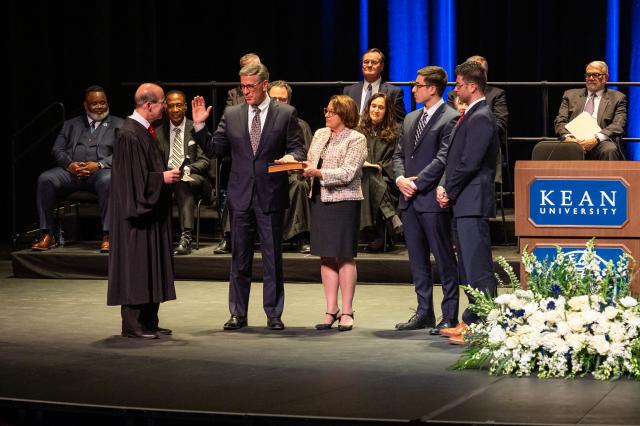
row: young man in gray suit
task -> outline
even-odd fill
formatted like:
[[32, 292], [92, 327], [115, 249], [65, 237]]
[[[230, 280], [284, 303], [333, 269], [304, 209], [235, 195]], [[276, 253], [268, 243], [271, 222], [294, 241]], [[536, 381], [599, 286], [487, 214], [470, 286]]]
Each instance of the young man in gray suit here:
[[[450, 136], [459, 114], [442, 100], [442, 96], [447, 84], [447, 72], [439, 66], [428, 66], [419, 70], [412, 92], [417, 103], [423, 103], [424, 107], [407, 115], [404, 121], [402, 137], [397, 146], [393, 161], [396, 183], [402, 194], [399, 203], [402, 215], [413, 280], [418, 303], [416, 313], [407, 322], [396, 324], [396, 330], [407, 330], [432, 328], [432, 334], [439, 334], [439, 329], [455, 327], [458, 323], [458, 308], [459, 298], [457, 264], [451, 240], [451, 211], [449, 207], [441, 208], [436, 201], [435, 190], [444, 171]], [[433, 302], [433, 279], [430, 256], [433, 252], [438, 268], [443, 290], [442, 319], [436, 326]]]
[[250, 64], [240, 70], [240, 84], [246, 103], [226, 108], [218, 127], [212, 135], [205, 129], [205, 122], [211, 111], [211, 106], [205, 107], [204, 99], [197, 95], [192, 102], [192, 112], [196, 141], [209, 157], [230, 154], [232, 160], [228, 189], [228, 204], [231, 221], [231, 246], [232, 258], [230, 278], [229, 305], [231, 316], [224, 326], [224, 330], [234, 330], [247, 326], [248, 303], [252, 277], [253, 245], [256, 234], [260, 240], [264, 281], [263, 306], [268, 319], [267, 326], [273, 330], [281, 330], [285, 327], [281, 319], [284, 301], [284, 283], [282, 267], [282, 223], [284, 211], [289, 205], [287, 173], [268, 173], [267, 169], [270, 162], [302, 161], [307, 157], [295, 107], [271, 100], [267, 93], [269, 74], [264, 64]]
[[[624, 132], [627, 118], [627, 100], [624, 93], [605, 87], [609, 77], [607, 64], [602, 61], [593, 61], [587, 65], [585, 73], [586, 89], [572, 89], [565, 91], [559, 111], [555, 121], [555, 130], [558, 137], [565, 141], [571, 141], [579, 143], [585, 151], [585, 159], [592, 160], [623, 160], [624, 156], [621, 146], [621, 138]], [[601, 131], [584, 140], [578, 140], [565, 128], [566, 124], [585, 111], [595, 118]]]

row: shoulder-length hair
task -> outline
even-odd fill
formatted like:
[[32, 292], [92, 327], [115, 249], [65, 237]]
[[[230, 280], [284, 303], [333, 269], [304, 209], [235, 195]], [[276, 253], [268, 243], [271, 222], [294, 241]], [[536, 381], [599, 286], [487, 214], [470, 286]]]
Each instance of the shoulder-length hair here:
[[[395, 142], [399, 135], [399, 126], [395, 119], [395, 115], [390, 102], [390, 98], [385, 93], [379, 92], [371, 96], [373, 97], [368, 101], [362, 114], [359, 125], [357, 129], [358, 131], [368, 137], [372, 136], [375, 134], [380, 137], [381, 140], [387, 143]], [[381, 123], [377, 126], [373, 124], [370, 115], [370, 107], [372, 102], [380, 97], [384, 100], [385, 108], [385, 113]]]

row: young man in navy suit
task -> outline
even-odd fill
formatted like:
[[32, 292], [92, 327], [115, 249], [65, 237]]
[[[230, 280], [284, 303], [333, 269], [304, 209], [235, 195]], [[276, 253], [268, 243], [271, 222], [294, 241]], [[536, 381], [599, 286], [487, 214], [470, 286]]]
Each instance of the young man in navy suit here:
[[[439, 329], [455, 327], [457, 323], [459, 298], [457, 264], [451, 240], [451, 211], [449, 207], [441, 208], [435, 199], [435, 190], [444, 170], [450, 135], [458, 118], [458, 113], [443, 101], [442, 96], [447, 84], [447, 72], [440, 67], [428, 66], [419, 70], [412, 92], [417, 103], [422, 103], [425, 107], [408, 114], [403, 123], [403, 135], [396, 149], [393, 160], [396, 183], [402, 194], [399, 204], [402, 215], [413, 280], [418, 302], [416, 313], [405, 323], [396, 324], [396, 330], [407, 330], [432, 328], [432, 334], [439, 334]], [[433, 303], [433, 280], [430, 258], [430, 253], [434, 254], [443, 288], [442, 319], [436, 327]]]
[[227, 107], [216, 131], [211, 135], [207, 130], [204, 123], [208, 117], [212, 107], [205, 107], [204, 99], [197, 95], [192, 102], [192, 113], [194, 125], [194, 138], [208, 157], [230, 154], [232, 160], [228, 188], [228, 205], [231, 221], [231, 244], [232, 260], [230, 278], [229, 305], [231, 316], [224, 326], [224, 330], [234, 330], [247, 326], [247, 314], [252, 275], [253, 246], [256, 233], [259, 238], [262, 253], [263, 291], [263, 306], [268, 319], [267, 326], [273, 330], [283, 330], [284, 325], [281, 319], [284, 301], [284, 282], [282, 268], [282, 231], [284, 210], [289, 206], [288, 183], [287, 173], [268, 173], [267, 169], [270, 162], [285, 162], [302, 161], [307, 157], [295, 107], [271, 100], [267, 93], [270, 76], [265, 65], [253, 62], [240, 70], [240, 86], [246, 103]]
[[[455, 90], [460, 101], [468, 105], [452, 132], [444, 177], [437, 189], [437, 200], [442, 207], [451, 206], [453, 211], [458, 257], [461, 273], [465, 278], [460, 281], [490, 295], [496, 295], [496, 281], [494, 276], [489, 224], [489, 218], [495, 216], [495, 198], [494, 181], [499, 143], [496, 119], [486, 102], [484, 91], [486, 84], [486, 74], [480, 63], [470, 61], [456, 66], [456, 83]], [[477, 322], [481, 320], [472, 310], [466, 309], [463, 313], [461, 322], [457, 327], [440, 330], [440, 334], [450, 336], [450, 342], [456, 344], [465, 344], [464, 336], [469, 324]], [[467, 294], [471, 304], [475, 299]]]

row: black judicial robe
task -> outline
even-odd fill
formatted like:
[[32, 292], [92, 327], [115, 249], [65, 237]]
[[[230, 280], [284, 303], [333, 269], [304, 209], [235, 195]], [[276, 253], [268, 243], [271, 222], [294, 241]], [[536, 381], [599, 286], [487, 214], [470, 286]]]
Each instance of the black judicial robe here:
[[145, 127], [131, 118], [127, 118], [121, 128], [118, 140], [114, 147], [109, 207], [111, 218], [107, 305], [135, 305], [149, 303], [158, 303], [175, 299], [174, 274], [171, 229], [171, 188], [163, 182], [163, 173], [166, 169], [161, 149]]

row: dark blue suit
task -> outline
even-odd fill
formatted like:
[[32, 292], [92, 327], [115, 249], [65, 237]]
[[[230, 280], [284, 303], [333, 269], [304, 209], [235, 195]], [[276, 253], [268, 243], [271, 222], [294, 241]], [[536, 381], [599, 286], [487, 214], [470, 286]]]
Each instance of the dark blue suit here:
[[[387, 94], [390, 99], [390, 103], [393, 107], [393, 111], [397, 122], [401, 122], [404, 118], [406, 114], [406, 111], [404, 103], [404, 93], [402, 88], [386, 83], [382, 82], [379, 88], [379, 92]], [[362, 100], [362, 93], [364, 85], [364, 81], [361, 81], [355, 84], [344, 88], [343, 94], [350, 96], [355, 102], [359, 111]]]
[[[456, 234], [459, 266], [465, 277], [460, 281], [494, 296], [496, 290], [496, 281], [494, 276], [489, 224], [489, 218], [495, 216], [495, 195], [494, 180], [496, 169], [496, 159], [499, 143], [496, 119], [484, 99], [470, 108], [466, 113], [463, 120], [454, 129], [451, 136], [444, 181], [444, 186], [452, 205]], [[477, 322], [479, 317], [468, 309], [463, 313], [462, 320], [467, 324]], [[469, 297], [472, 304], [473, 298]]]
[[418, 301], [417, 315], [426, 316], [430, 323], [435, 321], [433, 302], [433, 278], [431, 268], [430, 253], [433, 252], [439, 271], [443, 289], [443, 300], [441, 305], [443, 318], [457, 323], [459, 298], [457, 264], [451, 240], [451, 212], [449, 208], [441, 209], [436, 201], [435, 189], [444, 171], [450, 133], [457, 121], [458, 113], [446, 104], [442, 104], [433, 114], [426, 126], [419, 141], [415, 142], [415, 136], [418, 123], [423, 113], [423, 109], [416, 110], [407, 115], [403, 124], [403, 133], [394, 155], [394, 172], [396, 176], [419, 177], [414, 181], [418, 190], [408, 202], [401, 195], [399, 206], [401, 210], [412, 274]]
[[[58, 167], [47, 170], [39, 176], [37, 188], [37, 203], [40, 225], [40, 229], [47, 229], [53, 232], [56, 228], [53, 212], [58, 197], [63, 197], [75, 191], [82, 190], [96, 193], [101, 214], [103, 230], [108, 231], [109, 227], [107, 214], [111, 172], [111, 161], [115, 142], [118, 136], [118, 129], [123, 125], [123, 119], [113, 116], [109, 116], [103, 120], [98, 128], [91, 134], [87, 116], [83, 115], [66, 121], [56, 139], [52, 149], [52, 154]], [[104, 167], [88, 177], [79, 178], [66, 170], [71, 162], [99, 161]]]
[[289, 206], [288, 183], [288, 173], [268, 173], [268, 163], [290, 153], [298, 160], [305, 160], [306, 154], [302, 133], [297, 121], [296, 109], [286, 104], [271, 101], [262, 129], [260, 142], [255, 155], [252, 150], [249, 133], [248, 116], [248, 104], [243, 104], [227, 107], [216, 131], [211, 135], [205, 128], [193, 135], [208, 157], [230, 155], [232, 160], [228, 188], [228, 206], [231, 219], [231, 237], [232, 259], [230, 278], [229, 306], [231, 314], [244, 317], [247, 312], [252, 274], [253, 244], [257, 233], [261, 244], [264, 287], [263, 306], [268, 318], [280, 318], [284, 302], [284, 281], [282, 271], [282, 221], [284, 210]]

